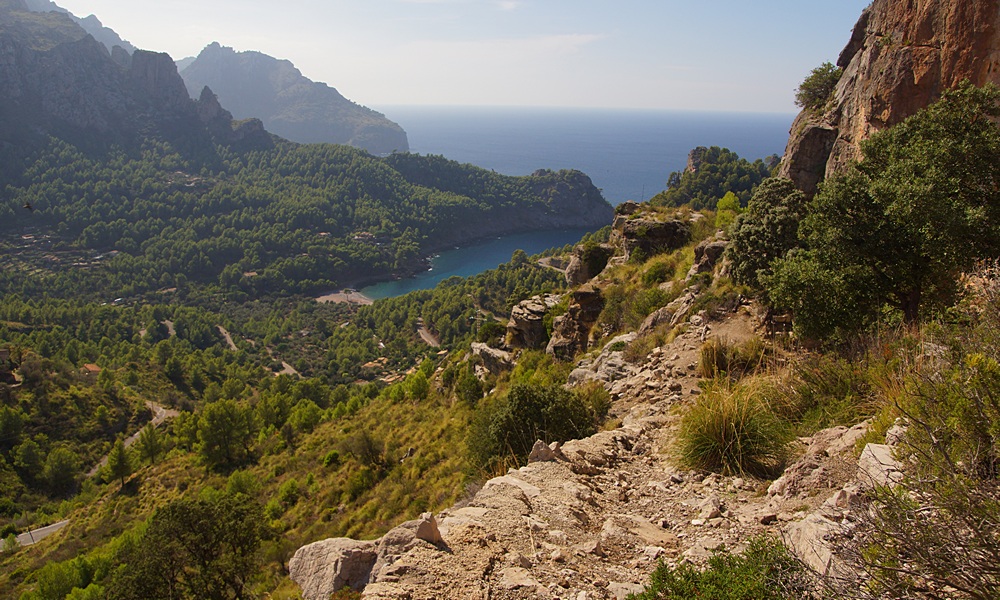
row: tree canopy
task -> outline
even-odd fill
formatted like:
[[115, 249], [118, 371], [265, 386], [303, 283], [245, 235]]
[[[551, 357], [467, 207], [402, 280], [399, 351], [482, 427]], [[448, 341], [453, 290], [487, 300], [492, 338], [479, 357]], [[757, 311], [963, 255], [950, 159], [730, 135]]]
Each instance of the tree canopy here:
[[832, 94], [843, 73], [842, 69], [829, 62], [825, 62], [813, 70], [800, 85], [796, 92], [795, 101], [796, 105], [807, 110], [821, 110]]
[[843, 174], [828, 180], [810, 204], [801, 232], [803, 249], [773, 263], [773, 274], [764, 281], [775, 303], [795, 310], [797, 320], [817, 335], [844, 318], [853, 327], [878, 317], [884, 305], [899, 310], [905, 322], [915, 324], [924, 313], [950, 305], [955, 299], [961, 274], [972, 268], [977, 260], [1000, 257], [1000, 129], [998, 125], [1000, 91], [994, 86], [978, 88], [964, 82], [959, 88], [945, 93], [940, 101], [894, 127], [878, 133], [862, 144], [862, 160]]

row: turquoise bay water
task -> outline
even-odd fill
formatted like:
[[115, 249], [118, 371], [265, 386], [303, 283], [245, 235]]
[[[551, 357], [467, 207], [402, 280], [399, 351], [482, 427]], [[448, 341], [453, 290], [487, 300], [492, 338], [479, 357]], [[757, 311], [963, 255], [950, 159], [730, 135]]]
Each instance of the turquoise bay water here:
[[[725, 146], [749, 161], [783, 153], [794, 114], [714, 113], [637, 110], [476, 107], [388, 106], [378, 109], [406, 129], [412, 153], [437, 154], [464, 163], [470, 163], [508, 175], [527, 175], [538, 169], [576, 169], [587, 173], [613, 206], [628, 200], [646, 200], [663, 190], [670, 172], [684, 170], [689, 151], [696, 146]], [[379, 284], [361, 290], [373, 299], [395, 296], [419, 289], [429, 289], [448, 276], [471, 276], [507, 261], [518, 247], [531, 254], [579, 240], [586, 231], [571, 232], [541, 232], [520, 234], [444, 253], [432, 261], [432, 270], [410, 279]]]
[[373, 300], [401, 295], [418, 290], [433, 288], [441, 281], [453, 276], [467, 277], [492, 269], [508, 261], [515, 250], [520, 249], [531, 255], [539, 253], [550, 248], [562, 246], [579, 241], [590, 230], [584, 229], [566, 229], [560, 230], [516, 234], [449, 251], [443, 252], [431, 260], [431, 269], [411, 278], [380, 283], [359, 290]]

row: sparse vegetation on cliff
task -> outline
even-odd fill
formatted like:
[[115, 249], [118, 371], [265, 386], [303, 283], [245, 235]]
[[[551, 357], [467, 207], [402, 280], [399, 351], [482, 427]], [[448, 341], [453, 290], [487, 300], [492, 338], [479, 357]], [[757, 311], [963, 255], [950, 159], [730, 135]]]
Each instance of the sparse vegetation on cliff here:
[[825, 106], [833, 93], [843, 73], [842, 69], [829, 62], [825, 62], [810, 73], [800, 85], [795, 94], [795, 102], [797, 106], [810, 111], [819, 111]]

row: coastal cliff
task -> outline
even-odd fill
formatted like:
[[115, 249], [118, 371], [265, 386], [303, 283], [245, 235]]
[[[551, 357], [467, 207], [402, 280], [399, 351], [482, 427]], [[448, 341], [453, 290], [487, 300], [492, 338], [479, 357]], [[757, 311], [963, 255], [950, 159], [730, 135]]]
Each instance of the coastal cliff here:
[[844, 72], [830, 100], [821, 111], [805, 110], [794, 121], [779, 175], [794, 180], [799, 188], [810, 194], [825, 177], [840, 171], [860, 156], [859, 144], [873, 133], [896, 124], [937, 100], [942, 92], [967, 79], [977, 86], [1000, 81], [1000, 0], [876, 0], [862, 14], [837, 62]]

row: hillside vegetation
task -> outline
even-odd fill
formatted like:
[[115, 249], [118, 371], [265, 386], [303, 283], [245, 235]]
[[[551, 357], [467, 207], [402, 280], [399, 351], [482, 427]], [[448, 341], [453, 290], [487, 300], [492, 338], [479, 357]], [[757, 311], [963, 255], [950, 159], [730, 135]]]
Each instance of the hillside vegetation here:
[[[103, 299], [138, 296], [166, 288], [183, 288], [189, 283], [241, 300], [268, 294], [309, 293], [419, 270], [431, 251], [495, 234], [549, 227], [605, 224], [612, 210], [586, 176], [576, 172], [547, 172], [529, 177], [509, 177], [435, 157], [396, 155], [381, 160], [346, 146], [280, 144], [272, 150], [238, 153], [219, 148], [222, 164], [213, 170], [184, 160], [167, 145], [152, 144], [140, 156], [118, 151], [107, 157], [90, 158], [66, 143], [55, 142], [26, 161], [23, 173], [7, 186], [7, 198], [0, 206], [1, 231], [6, 231], [3, 287], [39, 292], [42, 280], [48, 295], [100, 294]], [[41, 265], [59, 271], [59, 277], [42, 279], [32, 272]], [[35, 255], [39, 245], [46, 256]]]

